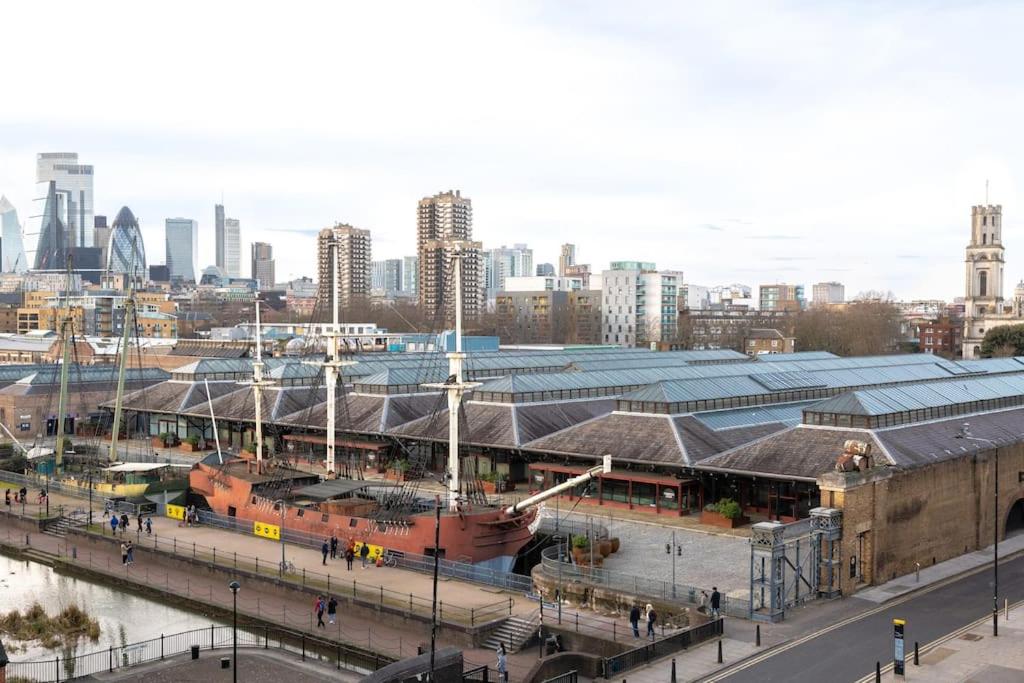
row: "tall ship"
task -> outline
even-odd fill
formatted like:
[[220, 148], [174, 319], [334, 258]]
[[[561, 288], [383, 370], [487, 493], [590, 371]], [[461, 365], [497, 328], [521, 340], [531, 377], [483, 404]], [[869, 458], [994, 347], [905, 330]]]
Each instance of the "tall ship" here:
[[442, 384], [424, 385], [446, 394], [449, 431], [447, 467], [442, 479], [445, 496], [422, 496], [416, 487], [392, 486], [367, 480], [347, 468], [345, 477], [339, 476], [335, 458], [337, 389], [342, 367], [351, 363], [341, 360], [337, 255], [333, 259], [332, 323], [324, 333], [327, 354], [322, 364], [326, 391], [326, 476], [295, 469], [274, 458], [264, 457], [261, 390], [268, 384], [263, 374], [258, 301], [256, 308], [256, 355], [252, 380], [255, 420], [255, 448], [252, 454], [230, 455], [217, 451], [195, 465], [190, 473], [190, 493], [201, 497], [213, 512], [253, 523], [255, 533], [277, 540], [293, 531], [321, 537], [337, 536], [342, 543], [369, 546], [372, 557], [386, 552], [434, 556], [471, 563], [502, 571], [510, 571], [519, 550], [531, 540], [539, 522], [542, 501], [610, 469], [610, 458], [586, 473], [511, 506], [494, 505], [472, 488], [460, 471], [460, 408], [464, 395], [477, 385], [465, 380], [462, 331], [461, 260], [465, 244], [454, 243], [451, 264], [455, 306], [455, 350], [447, 354], [448, 378]]

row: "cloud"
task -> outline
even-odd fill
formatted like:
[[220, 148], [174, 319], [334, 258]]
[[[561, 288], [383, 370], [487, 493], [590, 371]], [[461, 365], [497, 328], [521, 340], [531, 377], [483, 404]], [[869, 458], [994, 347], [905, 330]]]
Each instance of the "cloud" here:
[[711, 231], [723, 231], [727, 230], [724, 227], [712, 224], [701, 224], [696, 227]]
[[766, 260], [773, 261], [787, 262], [802, 261], [810, 261], [817, 260], [813, 257], [807, 256], [774, 256], [770, 257], [766, 257]]
[[780, 234], [770, 234], [766, 235], [747, 235], [745, 239], [760, 240], [798, 240], [802, 239], [800, 236]]

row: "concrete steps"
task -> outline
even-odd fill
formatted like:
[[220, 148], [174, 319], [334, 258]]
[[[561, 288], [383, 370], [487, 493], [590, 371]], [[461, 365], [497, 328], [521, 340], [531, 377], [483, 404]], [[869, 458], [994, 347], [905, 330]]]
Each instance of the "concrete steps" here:
[[30, 547], [22, 550], [21, 554], [23, 558], [51, 567], [55, 566], [56, 558], [48, 553]]
[[499, 644], [504, 644], [508, 653], [518, 652], [523, 646], [537, 631], [537, 623], [535, 614], [529, 618], [525, 618], [513, 616], [509, 618], [485, 640], [482, 647], [497, 650]]

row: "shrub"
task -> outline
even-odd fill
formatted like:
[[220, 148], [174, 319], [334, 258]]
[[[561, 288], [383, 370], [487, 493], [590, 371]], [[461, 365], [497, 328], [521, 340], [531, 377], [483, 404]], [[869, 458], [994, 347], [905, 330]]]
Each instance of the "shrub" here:
[[741, 507], [737, 501], [729, 498], [723, 498], [718, 501], [717, 506], [717, 512], [726, 518], [731, 520], [738, 519], [742, 513]]
[[572, 544], [574, 548], [585, 548], [589, 547], [589, 540], [587, 536], [582, 534], [573, 536], [572, 540]]
[[[190, 445], [194, 447], [198, 446], [199, 442], [199, 438], [193, 435], [185, 438], [184, 441]], [[251, 446], [250, 450], [255, 450], [255, 446]]]

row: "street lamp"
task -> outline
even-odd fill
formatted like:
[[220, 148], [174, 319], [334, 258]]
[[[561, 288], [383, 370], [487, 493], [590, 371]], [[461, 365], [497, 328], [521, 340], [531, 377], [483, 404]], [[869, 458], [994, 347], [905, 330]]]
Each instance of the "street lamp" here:
[[284, 527], [286, 511], [285, 508], [285, 502], [283, 499], [279, 499], [274, 502], [274, 505], [278, 506], [281, 514], [280, 540], [281, 542], [281, 561], [279, 567], [279, 577], [283, 577], [286, 565], [285, 550], [285, 542]]
[[992, 613], [993, 637], [998, 636], [998, 560], [999, 522], [999, 505], [998, 501], [999, 491], [999, 443], [993, 440], [974, 436], [970, 433], [969, 424], [965, 422], [955, 438], [980, 442], [988, 444], [994, 448], [994, 483], [993, 494], [994, 498], [993, 525], [994, 548], [993, 555], [993, 606]]
[[238, 678], [237, 641], [237, 595], [240, 588], [240, 583], [236, 580], [230, 583], [229, 586], [233, 595], [233, 654], [232, 659], [233, 679], [234, 683], [237, 683]]
[[671, 555], [672, 567], [672, 596], [674, 600], [676, 597], [676, 556], [682, 556], [682, 545], [676, 543], [676, 533], [674, 529], [672, 532], [672, 540], [671, 545], [667, 543], [665, 545], [665, 549], [667, 554]]

